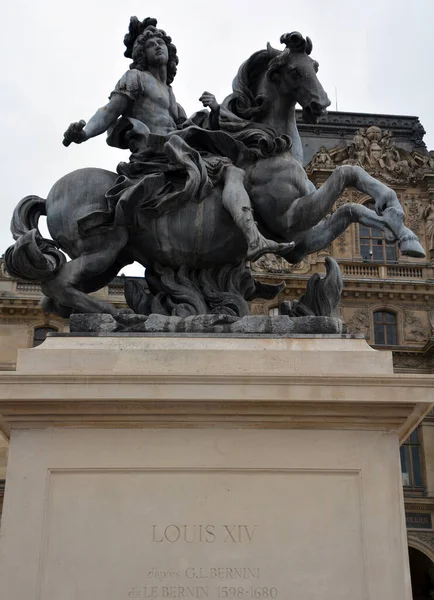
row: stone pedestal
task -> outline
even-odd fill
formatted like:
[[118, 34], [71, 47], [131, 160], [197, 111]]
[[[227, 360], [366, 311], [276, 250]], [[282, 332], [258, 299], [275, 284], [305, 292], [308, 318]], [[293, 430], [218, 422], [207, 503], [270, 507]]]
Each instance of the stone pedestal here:
[[113, 600], [178, 598], [264, 600], [407, 600], [411, 598], [398, 444], [417, 424], [432, 404], [432, 376], [393, 375], [391, 353], [374, 351], [361, 339], [326, 338], [147, 337], [54, 336], [36, 349], [20, 351], [16, 373], [3, 373], [0, 378], [0, 407], [4, 431], [11, 438], [0, 550], [0, 578], [4, 598], [16, 600]]

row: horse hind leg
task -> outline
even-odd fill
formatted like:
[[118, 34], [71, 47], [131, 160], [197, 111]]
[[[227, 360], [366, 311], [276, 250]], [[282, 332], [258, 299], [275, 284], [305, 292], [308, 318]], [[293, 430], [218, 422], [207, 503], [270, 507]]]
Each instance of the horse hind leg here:
[[60, 307], [64, 313], [68, 306], [72, 311], [82, 313], [103, 313], [114, 314], [118, 311], [112, 304], [89, 296], [84, 290], [89, 291], [99, 289], [110, 281], [122, 265], [117, 262], [117, 258], [126, 241], [127, 235], [118, 233], [114, 239], [104, 240], [103, 247], [92, 253], [84, 254], [63, 265], [53, 278], [48, 281], [42, 283], [42, 292], [55, 304], [50, 304], [55, 310]]

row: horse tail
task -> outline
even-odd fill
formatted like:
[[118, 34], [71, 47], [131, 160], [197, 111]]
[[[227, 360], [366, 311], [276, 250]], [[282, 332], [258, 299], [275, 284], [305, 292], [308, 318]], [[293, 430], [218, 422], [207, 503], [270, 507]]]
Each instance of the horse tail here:
[[11, 276], [31, 281], [43, 282], [51, 279], [66, 261], [65, 255], [60, 251], [52, 240], [43, 238], [38, 228], [39, 217], [46, 214], [46, 200], [33, 194], [22, 199], [16, 207], [14, 211], [11, 223], [11, 230], [15, 243], [6, 250], [4, 258], [5, 268]]

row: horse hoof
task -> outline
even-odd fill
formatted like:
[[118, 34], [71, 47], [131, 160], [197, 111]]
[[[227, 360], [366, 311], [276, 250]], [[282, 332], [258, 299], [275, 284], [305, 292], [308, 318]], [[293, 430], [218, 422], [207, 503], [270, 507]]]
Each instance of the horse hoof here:
[[426, 255], [425, 251], [417, 239], [413, 238], [403, 238], [399, 243], [399, 247], [402, 254], [408, 256], [416, 258], [424, 258]]

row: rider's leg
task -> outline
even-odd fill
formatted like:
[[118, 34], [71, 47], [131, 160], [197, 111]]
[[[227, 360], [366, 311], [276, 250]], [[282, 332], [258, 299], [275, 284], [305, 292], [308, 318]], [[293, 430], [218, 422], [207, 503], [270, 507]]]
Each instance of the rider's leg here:
[[278, 243], [265, 238], [259, 231], [253, 215], [250, 198], [246, 191], [244, 184], [245, 171], [231, 164], [223, 169], [223, 179], [224, 185], [222, 195], [222, 200], [224, 208], [230, 213], [235, 223], [242, 231], [248, 246], [247, 260], [256, 260], [262, 255], [268, 253], [282, 254], [290, 251], [294, 244], [292, 243]]

